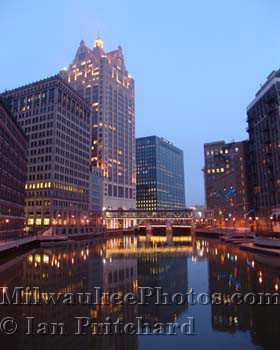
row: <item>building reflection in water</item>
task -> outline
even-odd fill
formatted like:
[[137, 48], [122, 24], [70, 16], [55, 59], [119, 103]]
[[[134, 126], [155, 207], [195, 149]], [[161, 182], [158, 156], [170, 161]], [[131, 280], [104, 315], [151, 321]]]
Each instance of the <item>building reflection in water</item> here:
[[[162, 298], [163, 302], [168, 303], [168, 299], [163, 296], [164, 293], [171, 297], [175, 294], [178, 293], [186, 294], [188, 289], [187, 268], [187, 258], [173, 254], [150, 253], [148, 254], [142, 254], [138, 256], [138, 282], [140, 287], [152, 287], [154, 291], [158, 287], [162, 287]], [[187, 304], [178, 305], [174, 303], [171, 305], [156, 305], [157, 298], [156, 294], [148, 300], [148, 305], [139, 305], [139, 314], [143, 317], [145, 321], [153, 324], [159, 322], [166, 323], [176, 321], [179, 315], [186, 310]]]
[[[68, 293], [95, 293], [94, 287], [100, 287], [103, 292], [111, 294], [118, 293], [122, 295], [133, 292], [137, 295], [138, 285], [152, 287], [162, 287], [164, 292], [170, 295], [187, 292], [187, 262], [186, 253], [190, 253], [191, 247], [142, 246], [143, 251], [139, 254], [138, 241], [136, 237], [125, 236], [104, 241], [86, 241], [70, 243], [62, 247], [37, 249], [22, 257], [22, 261], [3, 267], [4, 272], [0, 276], [0, 285], [9, 287], [10, 291], [17, 286], [40, 288], [41, 294], [50, 293], [61, 294]], [[155, 299], [150, 299], [149, 305], [140, 307], [136, 305], [114, 305], [110, 304], [84, 305], [79, 304], [68, 306], [60, 302], [56, 304], [42, 305], [7, 306], [3, 312], [3, 318], [7, 315], [12, 316], [19, 322], [20, 333], [13, 337], [5, 337], [1, 335], [5, 343], [14, 349], [43, 349], [55, 346], [55, 349], [77, 349], [82, 347], [92, 349], [131, 349], [137, 349], [137, 336], [103, 336], [93, 335], [82, 337], [72, 336], [76, 331], [75, 317], [80, 316], [90, 317], [93, 322], [105, 322], [108, 316], [114, 321], [119, 318], [122, 323], [136, 322], [136, 317], [142, 316], [144, 320], [152, 323], [175, 321], [177, 316], [186, 309], [186, 304], [174, 306], [154, 306]], [[37, 323], [44, 322], [49, 324], [53, 322], [62, 322], [66, 324], [69, 335], [62, 337], [51, 337], [45, 336], [43, 342], [41, 336], [25, 336], [26, 324], [25, 317], [33, 316]], [[37, 296], [31, 291], [30, 299], [34, 300]]]
[[[132, 257], [128, 259], [121, 259], [107, 258], [106, 250], [112, 246], [128, 247], [136, 243], [133, 237], [125, 237], [121, 239], [113, 239], [107, 242], [85, 241], [70, 244], [66, 246], [49, 249], [42, 248], [30, 253], [19, 263], [7, 268], [0, 276], [1, 286], [7, 286], [12, 290], [15, 286], [32, 287], [39, 287], [42, 293], [64, 293], [95, 293], [94, 287], [100, 287], [104, 293], [110, 293], [117, 292], [121, 294], [132, 292], [136, 292], [137, 280], [137, 257]], [[98, 335], [78, 336], [73, 335], [78, 329], [74, 318], [79, 316], [91, 318], [92, 322], [105, 322], [108, 316], [114, 321], [118, 318], [124, 323], [133, 322], [138, 313], [137, 306], [125, 305], [109, 305], [100, 303], [96, 305], [64, 305], [61, 301], [56, 304], [42, 305], [6, 306], [1, 311], [1, 317], [12, 316], [18, 321], [20, 333], [13, 337], [1, 335], [1, 342], [13, 349], [78, 349], [82, 348], [89, 349], [109, 349], [116, 350], [137, 349], [137, 338], [132, 336], [102, 336]], [[64, 336], [28, 336], [24, 335], [26, 328], [26, 316], [35, 317], [36, 323], [45, 322], [49, 324], [53, 322], [62, 322], [66, 324], [68, 335]], [[30, 297], [35, 298], [35, 294]]]
[[[0, 286], [6, 286], [12, 289], [17, 286], [30, 287], [39, 287], [43, 293], [94, 293], [94, 287], [100, 287], [103, 292], [124, 294], [131, 292], [137, 294], [137, 287], [161, 287], [167, 294], [184, 293], [189, 289], [188, 276], [193, 264], [208, 263], [208, 281], [205, 281], [205, 292], [222, 294], [225, 301], [234, 293], [268, 293], [279, 292], [279, 262], [277, 258], [260, 256], [241, 251], [238, 247], [227, 245], [217, 241], [198, 240], [170, 243], [161, 241], [148, 243], [133, 236], [67, 243], [65, 246], [37, 249], [0, 265]], [[145, 350], [136, 336], [102, 336], [96, 335], [74, 336], [76, 329], [75, 316], [91, 317], [92, 322], [104, 322], [108, 316], [114, 321], [118, 318], [124, 323], [133, 322], [140, 316], [150, 323], [175, 321], [180, 315], [189, 316], [190, 309], [187, 304], [167, 306], [157, 306], [151, 298], [149, 305], [109, 305], [105, 304], [91, 305], [66, 305], [62, 303], [45, 305], [3, 306], [0, 309], [0, 319], [9, 316], [13, 317], [19, 322], [19, 331], [13, 336], [5, 336], [0, 332], [1, 347], [9, 349], [58, 349], [76, 349]], [[207, 349], [207, 344], [216, 343], [217, 334], [250, 334], [251, 344], [244, 344], [267, 350], [275, 350], [279, 348], [280, 338], [280, 319], [279, 306], [238, 305], [230, 304], [224, 305], [211, 305], [211, 323], [205, 315], [206, 307], [198, 308], [198, 323], [203, 325], [202, 329], [207, 329], [207, 335], [199, 334], [191, 340], [187, 337], [173, 338], [174, 349], [181, 348], [192, 348], [191, 342], [200, 341]], [[24, 336], [26, 325], [25, 316], [33, 316], [37, 322], [62, 322], [66, 324], [69, 336]], [[162, 348], [162, 340], [158, 340], [153, 347], [157, 350]], [[227, 350], [234, 350], [233, 345], [229, 344]]]
[[[249, 305], [244, 303], [240, 306], [230, 302], [230, 296], [235, 293], [240, 293], [245, 296], [248, 293], [260, 294], [269, 293], [278, 293], [279, 289], [279, 272], [280, 262], [278, 258], [249, 254], [235, 246], [228, 245], [223, 243], [200, 240], [195, 244], [199, 247], [198, 255], [208, 259], [209, 294], [216, 293], [222, 293], [223, 299], [228, 304], [218, 305], [212, 305], [212, 328], [217, 331], [233, 333], [240, 331], [249, 331], [252, 339], [252, 343], [261, 346], [265, 349], [273, 350], [279, 349], [280, 339], [280, 305]], [[273, 302], [278, 301], [274, 297]]]

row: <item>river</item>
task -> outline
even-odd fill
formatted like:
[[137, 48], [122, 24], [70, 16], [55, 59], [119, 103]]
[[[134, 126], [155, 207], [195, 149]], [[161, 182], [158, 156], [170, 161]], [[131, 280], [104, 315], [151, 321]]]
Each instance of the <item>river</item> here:
[[[168, 243], [159, 238], [147, 243], [144, 237], [130, 236], [122, 236], [114, 238], [85, 240], [66, 243], [62, 246], [38, 248], [10, 260], [5, 259], [0, 266], [0, 284], [1, 288], [0, 297], [0, 339], [3, 349], [20, 350], [46, 349], [151, 350], [187, 350], [206, 349], [249, 350], [258, 349], [273, 350], [279, 349], [280, 339], [280, 305], [265, 305], [248, 305], [253, 300], [248, 298], [247, 303], [213, 303], [205, 298], [216, 293], [222, 297], [221, 301], [230, 300], [231, 295], [263, 295], [263, 293], [277, 293], [280, 285], [280, 258], [242, 252], [237, 246], [233, 246], [214, 240], [183, 238]], [[123, 334], [119, 334], [121, 328], [114, 328], [113, 334], [96, 334], [96, 325], [102, 322], [111, 323], [110, 333], [113, 324], [130, 325]], [[20, 301], [25, 305], [18, 305], [12, 297], [15, 287], [23, 287], [19, 289]], [[168, 330], [175, 330], [173, 334], [167, 333], [167, 328], [160, 328], [158, 324], [169, 325]], [[95, 296], [94, 302], [84, 302], [87, 295]], [[145, 332], [142, 324], [150, 324], [150, 331]], [[195, 297], [200, 296], [200, 300], [188, 299], [191, 292]], [[169, 305], [156, 305], [168, 300], [172, 300]], [[50, 294], [61, 299], [49, 300]], [[109, 297], [118, 295], [114, 300]], [[164, 300], [162, 293], [167, 293]], [[185, 324], [185, 329], [179, 328]], [[139, 302], [141, 295], [144, 299]], [[176, 323], [178, 327], [171, 327]]]

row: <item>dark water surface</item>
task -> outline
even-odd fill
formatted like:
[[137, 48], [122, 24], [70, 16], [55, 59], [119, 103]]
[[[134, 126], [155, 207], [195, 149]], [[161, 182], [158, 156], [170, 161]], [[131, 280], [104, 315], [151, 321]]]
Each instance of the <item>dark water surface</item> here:
[[[46, 293], [64, 294], [69, 293], [92, 293], [96, 296], [94, 287], [100, 287], [103, 292], [118, 293], [122, 297], [128, 293], [139, 296], [139, 287], [162, 287], [164, 292], [171, 296], [177, 293], [185, 294], [191, 287], [195, 293], [222, 293], [224, 300], [234, 293], [277, 293], [280, 286], [280, 258], [247, 253], [234, 246], [227, 245], [218, 241], [197, 240], [166, 243], [157, 241], [147, 243], [134, 235], [105, 240], [93, 240], [68, 243], [63, 246], [39, 248], [13, 260], [0, 264], [0, 286], [7, 287], [12, 292], [14, 287], [38, 287], [40, 290], [22, 291], [22, 297], [33, 301], [40, 296], [46, 298]], [[55, 306], [52, 302], [46, 305], [0, 305], [0, 318], [13, 317], [19, 327], [13, 335], [5, 335], [0, 330], [0, 339], [1, 349], [68, 349], [155, 350], [160, 349], [185, 350], [206, 349], [249, 350], [258, 349], [275, 350], [280, 348], [280, 309], [278, 305], [250, 305], [246, 304], [206, 305], [184, 303], [171, 305], [155, 305], [156, 296], [147, 297], [148, 305], [111, 304], [105, 301], [90, 305], [66, 305], [60, 299]], [[94, 327], [84, 327], [85, 335], [76, 335], [78, 324], [77, 317], [88, 317], [92, 323], [104, 322], [109, 320], [137, 324], [137, 317], [141, 317], [152, 326], [159, 322], [165, 324], [175, 322], [182, 324], [189, 321], [190, 316], [194, 318], [194, 330], [197, 335], [185, 335], [177, 329], [177, 335], [93, 335]], [[44, 330], [50, 334], [53, 330], [52, 323], [64, 323], [68, 335], [48, 335], [36, 334], [42, 327], [38, 323], [45, 323]], [[27, 335], [29, 317], [33, 317], [32, 326], [32, 335]], [[2, 301], [3, 295], [1, 291], [0, 296]], [[45, 299], [39, 299], [44, 304]]]

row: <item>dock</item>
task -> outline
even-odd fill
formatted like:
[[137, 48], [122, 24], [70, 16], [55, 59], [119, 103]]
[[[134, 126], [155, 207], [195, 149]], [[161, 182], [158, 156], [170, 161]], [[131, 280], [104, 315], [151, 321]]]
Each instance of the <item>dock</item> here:
[[240, 249], [252, 252], [257, 253], [267, 254], [275, 256], [280, 256], [280, 249], [276, 249], [264, 247], [254, 245], [254, 243], [245, 243], [240, 245]]

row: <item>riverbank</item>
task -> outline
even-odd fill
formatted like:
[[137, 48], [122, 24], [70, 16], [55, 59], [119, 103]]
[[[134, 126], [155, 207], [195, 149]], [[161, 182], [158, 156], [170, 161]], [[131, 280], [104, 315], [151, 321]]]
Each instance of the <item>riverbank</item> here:
[[239, 250], [244, 250], [256, 253], [261, 253], [266, 255], [270, 255], [276, 257], [280, 257], [280, 248], [276, 246], [272, 247], [259, 245], [255, 243], [256, 238], [254, 233], [247, 231], [249, 230], [245, 230], [237, 229], [239, 230], [227, 229], [199, 229], [195, 231], [196, 235], [201, 236], [207, 238], [217, 238], [223, 242], [233, 244], [239, 246]]
[[242, 250], [244, 250], [257, 253], [270, 254], [268, 255], [279, 256], [280, 258], [280, 249], [276, 249], [270, 248], [265, 247], [257, 246], [253, 243], [246, 243], [242, 244], [238, 247]]
[[73, 234], [68, 236], [62, 235], [39, 235], [28, 237], [23, 238], [16, 240], [8, 242], [0, 242], [0, 257], [2, 257], [9, 254], [13, 254], [23, 252], [41, 246], [45, 247], [49, 247], [59, 245], [67, 244], [67, 242], [87, 239], [100, 238], [100, 237], [109, 238], [118, 234], [124, 234], [133, 233], [133, 230], [110, 230], [106, 231], [101, 231], [90, 233], [77, 234]]
[[41, 241], [42, 242], [58, 242], [67, 241], [69, 237], [61, 236], [49, 236], [37, 235], [35, 236], [27, 237], [8, 242], [4, 242], [0, 243], [0, 255], [2, 255], [8, 253], [15, 252], [15, 251], [28, 249], [40, 246]]

